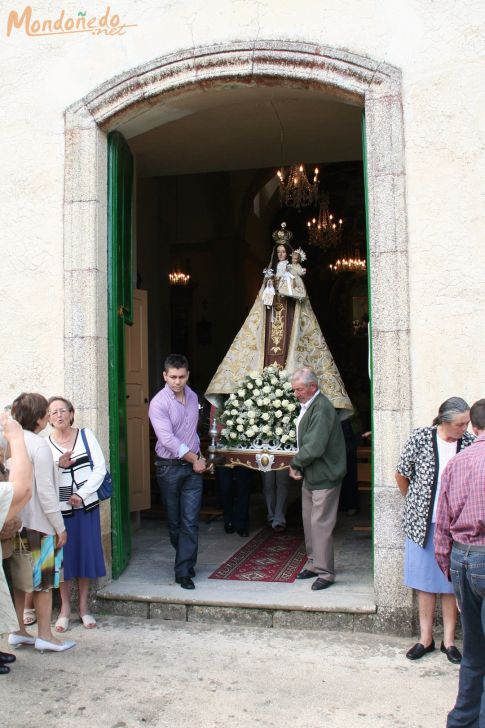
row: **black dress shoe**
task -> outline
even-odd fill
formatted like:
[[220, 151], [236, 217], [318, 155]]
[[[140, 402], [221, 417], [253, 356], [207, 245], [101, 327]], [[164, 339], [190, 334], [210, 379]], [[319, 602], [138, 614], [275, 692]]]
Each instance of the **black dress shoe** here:
[[247, 528], [243, 528], [241, 529], [237, 529], [237, 532], [240, 537], [247, 537], [249, 536], [249, 532]]
[[429, 646], [425, 647], [422, 643], [418, 642], [411, 648], [410, 648], [406, 654], [406, 657], [411, 660], [416, 660], [422, 658], [426, 654], [435, 651], [435, 643], [433, 639]]
[[311, 589], [314, 590], [321, 590], [326, 589], [333, 585], [334, 582], [325, 579], [321, 577], [320, 577], [316, 579], [316, 581], [312, 584]]
[[3, 674], [7, 674], [10, 672], [10, 668], [8, 666], [4, 665], [0, 665], [0, 675]]
[[12, 654], [8, 653], [0, 652], [0, 665], [3, 664], [12, 663], [16, 661], [16, 656]]
[[224, 526], [224, 530], [226, 534], [231, 534], [235, 532], [235, 527], [231, 524], [233, 523], [225, 523]]
[[176, 577], [175, 579], [176, 583], [180, 585], [182, 588], [191, 590], [195, 589], [195, 587], [194, 583], [190, 577], [188, 576], [184, 576], [180, 577]]
[[443, 641], [441, 643], [440, 649], [442, 653], [446, 654], [448, 660], [452, 663], [456, 664], [460, 664], [462, 659], [462, 655], [456, 646], [452, 645], [446, 648]]
[[307, 569], [304, 569], [298, 574], [296, 578], [299, 579], [308, 579], [317, 577], [318, 575], [317, 573]]

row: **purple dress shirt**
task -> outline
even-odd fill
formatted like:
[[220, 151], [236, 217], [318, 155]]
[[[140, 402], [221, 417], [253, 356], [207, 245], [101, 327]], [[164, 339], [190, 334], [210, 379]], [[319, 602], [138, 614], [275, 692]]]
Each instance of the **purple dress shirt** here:
[[161, 458], [181, 458], [190, 451], [198, 454], [200, 442], [197, 431], [199, 412], [198, 397], [189, 387], [185, 385], [185, 405], [177, 400], [175, 395], [167, 384], [152, 399], [149, 406], [149, 417], [157, 438], [155, 449], [157, 455]]

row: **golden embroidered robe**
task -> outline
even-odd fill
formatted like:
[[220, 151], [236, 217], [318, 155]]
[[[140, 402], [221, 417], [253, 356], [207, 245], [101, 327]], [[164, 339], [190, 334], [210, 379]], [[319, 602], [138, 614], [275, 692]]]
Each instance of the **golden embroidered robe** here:
[[252, 371], [262, 371], [265, 366], [275, 362], [290, 372], [300, 367], [307, 366], [313, 370], [318, 378], [320, 391], [325, 395], [339, 412], [340, 417], [344, 419], [352, 414], [353, 409], [339, 372], [327, 345], [307, 295], [302, 301], [275, 295], [273, 309], [267, 309], [262, 300], [264, 283], [251, 310], [211, 381], [205, 394], [206, 398], [219, 409], [222, 405], [225, 396], [235, 391], [248, 373]]

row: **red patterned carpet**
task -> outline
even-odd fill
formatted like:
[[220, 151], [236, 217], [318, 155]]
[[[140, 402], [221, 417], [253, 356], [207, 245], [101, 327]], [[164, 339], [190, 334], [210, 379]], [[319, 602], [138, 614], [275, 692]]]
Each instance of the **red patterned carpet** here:
[[258, 533], [214, 572], [210, 575], [211, 579], [292, 583], [306, 561], [306, 555], [302, 531], [288, 529], [282, 533], [275, 533], [269, 528], [265, 528]]

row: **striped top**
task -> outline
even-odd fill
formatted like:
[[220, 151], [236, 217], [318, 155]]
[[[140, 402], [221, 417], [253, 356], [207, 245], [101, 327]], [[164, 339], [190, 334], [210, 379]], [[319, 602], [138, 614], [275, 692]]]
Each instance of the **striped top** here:
[[[100, 447], [92, 431], [88, 428], [84, 428], [85, 433], [93, 461], [93, 470], [91, 467], [89, 458], [78, 428], [73, 448], [71, 459], [75, 461], [69, 468], [59, 468], [58, 484], [59, 488], [59, 498], [63, 515], [65, 516], [72, 512], [72, 508], [68, 501], [73, 494], [77, 494], [82, 500], [84, 509], [89, 510], [98, 505], [97, 490], [100, 486], [106, 473], [106, 466], [104, 457]], [[56, 443], [51, 434], [48, 439], [54, 458], [54, 462], [58, 463], [60, 456], [67, 450]]]

